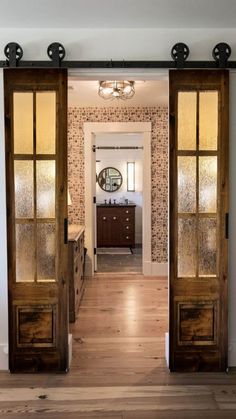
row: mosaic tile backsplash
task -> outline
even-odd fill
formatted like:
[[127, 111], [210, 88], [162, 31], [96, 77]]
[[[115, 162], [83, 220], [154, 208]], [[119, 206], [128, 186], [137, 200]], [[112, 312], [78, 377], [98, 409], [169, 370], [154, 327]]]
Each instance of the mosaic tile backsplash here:
[[83, 126], [84, 122], [151, 122], [152, 126], [151, 155], [152, 191], [152, 254], [152, 261], [160, 263], [167, 262], [168, 246], [168, 111], [167, 107], [159, 107], [99, 108], [95, 107], [81, 108], [77, 108], [73, 107], [68, 109], [68, 170], [69, 188], [72, 200], [72, 204], [69, 208], [69, 223], [84, 223], [85, 202], [84, 191], [84, 135]]

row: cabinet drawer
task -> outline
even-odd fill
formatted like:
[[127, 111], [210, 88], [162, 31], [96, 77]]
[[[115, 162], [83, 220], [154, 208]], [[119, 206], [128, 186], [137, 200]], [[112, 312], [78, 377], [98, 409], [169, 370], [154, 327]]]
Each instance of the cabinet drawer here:
[[75, 321], [81, 299], [83, 294], [84, 282], [83, 274], [84, 254], [84, 233], [75, 241], [70, 240], [69, 245], [69, 259], [70, 263], [69, 268], [70, 275], [69, 280], [69, 317], [71, 323]]
[[129, 232], [129, 233], [124, 232], [122, 236], [122, 239], [124, 243], [133, 243], [134, 239], [134, 235], [132, 231], [132, 233]]
[[123, 217], [122, 220], [122, 224], [125, 225], [135, 225], [135, 222], [133, 217], [131, 216], [125, 216], [127, 217]]
[[128, 216], [132, 217], [130, 216], [134, 217], [135, 211], [136, 210], [132, 207], [133, 208], [121, 208], [121, 212], [122, 216], [125, 216], [130, 217]]
[[129, 234], [127, 235], [132, 234], [133, 234], [134, 230], [134, 228], [133, 224], [129, 223], [131, 224], [124, 224], [123, 226], [123, 230], [124, 234]]

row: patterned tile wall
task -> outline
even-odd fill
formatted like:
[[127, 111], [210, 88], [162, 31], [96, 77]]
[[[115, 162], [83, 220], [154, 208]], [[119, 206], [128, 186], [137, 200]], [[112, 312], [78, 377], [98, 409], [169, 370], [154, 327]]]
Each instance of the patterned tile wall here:
[[72, 204], [69, 208], [69, 222], [83, 224], [85, 208], [84, 203], [84, 137], [83, 126], [84, 122], [151, 122], [152, 126], [151, 156], [152, 190], [152, 261], [160, 263], [167, 262], [168, 226], [168, 111], [167, 107], [161, 107], [99, 108], [95, 107], [81, 108], [74, 108], [69, 108], [68, 115], [68, 168], [69, 188], [72, 200]]

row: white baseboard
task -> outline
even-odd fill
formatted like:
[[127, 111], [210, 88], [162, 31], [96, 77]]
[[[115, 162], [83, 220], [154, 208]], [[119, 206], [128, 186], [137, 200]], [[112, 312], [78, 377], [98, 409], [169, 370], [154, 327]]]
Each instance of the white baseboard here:
[[169, 369], [169, 332], [166, 332], [165, 335], [165, 354], [166, 364]]
[[229, 367], [236, 367], [236, 339], [232, 340], [230, 340], [228, 346], [228, 363]]
[[8, 350], [8, 345], [6, 344], [0, 344], [0, 369], [1, 371], [6, 370], [8, 371], [9, 369]]
[[161, 263], [146, 261], [144, 261], [143, 264], [143, 274], [147, 276], [167, 276], [168, 274], [168, 263]]
[[69, 355], [69, 367], [70, 369], [72, 358], [72, 334], [70, 334], [68, 335], [68, 339]]

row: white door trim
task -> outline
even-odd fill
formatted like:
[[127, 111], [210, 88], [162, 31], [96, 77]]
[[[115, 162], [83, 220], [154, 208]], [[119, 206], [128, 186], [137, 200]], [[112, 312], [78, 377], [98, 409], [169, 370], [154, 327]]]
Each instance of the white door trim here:
[[112, 122], [102, 123], [104, 122], [94, 123], [86, 122], [84, 125], [84, 144], [85, 166], [85, 245], [87, 249], [86, 274], [88, 276], [94, 275], [94, 230], [95, 228], [93, 208], [93, 198], [95, 187], [95, 165], [93, 164], [94, 158], [92, 147], [94, 143], [95, 134], [102, 133], [139, 133], [143, 135], [143, 145], [144, 149], [143, 158], [143, 183], [143, 201], [142, 222], [143, 244], [143, 275], [152, 275], [151, 262], [151, 122]]

